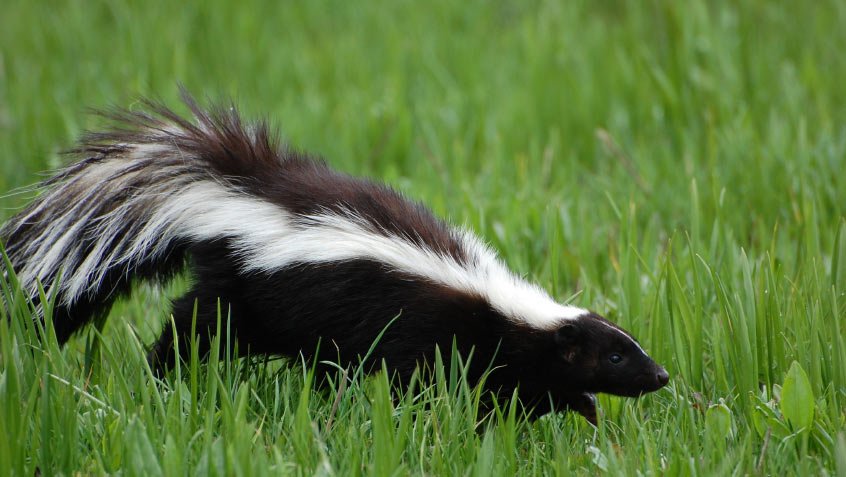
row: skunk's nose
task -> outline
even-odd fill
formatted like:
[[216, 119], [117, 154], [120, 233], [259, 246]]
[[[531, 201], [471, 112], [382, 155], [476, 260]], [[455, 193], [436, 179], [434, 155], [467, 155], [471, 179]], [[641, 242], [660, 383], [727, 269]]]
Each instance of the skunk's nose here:
[[664, 386], [668, 383], [669, 379], [669, 375], [668, 373], [665, 369], [661, 368], [660, 367], [660, 371], [656, 374], [657, 383], [658, 382], [662, 388]]

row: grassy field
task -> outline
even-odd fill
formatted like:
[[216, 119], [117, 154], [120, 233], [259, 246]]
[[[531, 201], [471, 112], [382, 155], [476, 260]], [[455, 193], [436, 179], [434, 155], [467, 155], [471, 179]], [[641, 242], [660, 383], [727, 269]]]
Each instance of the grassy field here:
[[[10, 0], [0, 15], [0, 195], [34, 181], [66, 160], [60, 155], [82, 131], [103, 124], [85, 108], [132, 104], [145, 94], [177, 106], [178, 82], [200, 97], [235, 99], [249, 117], [269, 116], [293, 145], [322, 155], [341, 170], [382, 179], [485, 237], [514, 269], [545, 286], [554, 296], [601, 312], [631, 330], [673, 377], [668, 388], [637, 400], [601, 396], [598, 429], [572, 415], [552, 415], [530, 424], [509, 406], [479, 422], [473, 417], [477, 396], [460, 378], [460, 363], [447, 363], [434, 379], [393, 401], [385, 378], [354, 378], [344, 390], [314, 391], [302, 362], [246, 362], [213, 356], [210, 364], [192, 361], [162, 383], [151, 378], [143, 356], [167, 313], [167, 299], [186, 279], [162, 289], [145, 285], [115, 308], [96, 347], [92, 328], [61, 349], [38, 336], [26, 304], [15, 298], [14, 284], [2, 284], [9, 305], [0, 319], [0, 475], [66, 474], [185, 475], [488, 475], [598, 473], [682, 475], [749, 474], [846, 474], [846, 3], [835, 0], [814, 2], [723, 1], [563, 2], [548, 1], [306, 2], [209, 1], [200, 6], [176, 6], [179, 2]], [[0, 217], [7, 217], [27, 200], [27, 193], [0, 197]]]

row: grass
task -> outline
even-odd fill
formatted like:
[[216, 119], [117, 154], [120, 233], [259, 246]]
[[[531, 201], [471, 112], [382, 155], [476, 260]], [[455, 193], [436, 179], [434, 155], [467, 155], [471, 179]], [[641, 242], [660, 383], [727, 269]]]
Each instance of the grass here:
[[[178, 81], [198, 95], [235, 98], [248, 116], [269, 115], [294, 145], [324, 155], [339, 169], [384, 180], [487, 238], [513, 268], [545, 286], [554, 296], [597, 310], [628, 328], [673, 375], [669, 388], [637, 400], [601, 396], [601, 422], [596, 430], [572, 415], [554, 415], [529, 424], [511, 407], [478, 423], [473, 416], [476, 394], [461, 379], [461, 363], [447, 363], [414, 391], [392, 400], [385, 378], [353, 379], [343, 393], [313, 390], [303, 362], [246, 362], [214, 356], [209, 364], [192, 360], [161, 384], [152, 379], [142, 357], [167, 313], [167, 299], [181, 284], [162, 290], [145, 286], [117, 306], [102, 331], [90, 329], [61, 349], [35, 324], [14, 283], [2, 283], [8, 305], [0, 322], [0, 474], [190, 474], [451, 475], [580, 474], [846, 474], [846, 126], [846, 55], [846, 8], [842, 2], [824, 0], [809, 8], [802, 3], [761, 1], [519, 2], [242, 2], [213, 1], [191, 7], [172, 2], [34, 2], [11, 0], [0, 20], [0, 192], [23, 186], [65, 161], [60, 155], [81, 131], [101, 124], [85, 108], [132, 104], [137, 95], [152, 95], [176, 105]], [[25, 194], [0, 198], [0, 216], [9, 216], [28, 199]]]

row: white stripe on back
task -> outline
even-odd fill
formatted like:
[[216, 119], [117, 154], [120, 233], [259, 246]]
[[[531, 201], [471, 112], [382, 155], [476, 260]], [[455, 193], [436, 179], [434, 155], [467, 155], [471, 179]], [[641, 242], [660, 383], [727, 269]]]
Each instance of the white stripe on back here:
[[[61, 215], [50, 217], [49, 232], [26, 246], [23, 253], [27, 258], [19, 275], [22, 284], [31, 292], [36, 290], [37, 278], [55, 276], [60, 269], [64, 275], [60, 287], [61, 302], [70, 304], [99, 287], [109, 270], [116, 266], [128, 267], [161, 254], [176, 240], [201, 241], [226, 238], [237, 252], [238, 266], [244, 271], [272, 272], [297, 264], [319, 264], [365, 259], [382, 263], [392, 269], [482, 297], [507, 318], [538, 328], [550, 329], [564, 321], [588, 314], [586, 309], [558, 304], [542, 289], [516, 276], [505, 267], [492, 250], [468, 231], [452, 230], [468, 256], [466, 264], [395, 235], [388, 236], [372, 231], [372, 225], [350, 210], [345, 213], [327, 212], [304, 217], [292, 215], [281, 207], [206, 177], [185, 185], [184, 177], [170, 175], [122, 199], [112, 199], [121, 204], [106, 215], [93, 219], [91, 209], [79, 204], [67, 206]], [[124, 159], [92, 165], [46, 193], [49, 199], [70, 202], [94, 190], [106, 200], [129, 185], [137, 174], [157, 174], [158, 170], [140, 170], [126, 173], [124, 169], [150, 154], [150, 146], [134, 148]], [[137, 221], [131, 233], [119, 237], [126, 242], [124, 252], [120, 253], [107, 245], [117, 238], [124, 220]], [[80, 235], [84, 226], [99, 239], [85, 257], [77, 258], [81, 253]]]

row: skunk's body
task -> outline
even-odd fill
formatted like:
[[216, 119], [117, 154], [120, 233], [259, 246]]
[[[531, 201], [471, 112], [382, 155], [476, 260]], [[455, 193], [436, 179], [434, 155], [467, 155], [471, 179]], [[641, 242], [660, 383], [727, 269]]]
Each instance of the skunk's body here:
[[379, 333], [386, 330], [370, 359], [374, 364], [384, 360], [402, 383], [422, 361], [431, 363], [437, 346], [446, 354], [455, 346], [466, 357], [472, 351], [471, 380], [494, 366], [485, 384], [490, 390], [508, 395], [519, 387], [519, 395], [541, 412], [564, 407], [582, 407], [587, 393], [604, 392], [633, 396], [658, 389], [667, 383], [667, 373], [650, 359], [627, 332], [587, 310], [555, 303], [544, 291], [509, 272], [491, 250], [470, 233], [449, 226], [387, 186], [337, 173], [321, 162], [277, 145], [264, 124], [244, 125], [233, 108], [204, 111], [186, 97], [197, 123], [190, 122], [159, 105], [147, 103], [149, 112], [125, 112], [113, 114], [119, 126], [109, 132], [86, 135], [76, 152], [85, 157], [45, 182], [40, 197], [0, 229], [0, 237], [24, 290], [36, 301], [39, 282], [58, 296], [52, 319], [61, 343], [95, 316], [107, 311], [114, 298], [128, 291], [132, 278], [167, 278], [188, 263], [194, 279], [191, 291], [174, 302], [175, 337], [169, 325], [151, 353], [153, 364], [162, 369], [173, 364], [173, 341], [179, 340], [186, 351], [196, 302], [198, 335], [202, 346], [208, 346], [208, 333], [215, 328], [219, 309], [229, 318], [240, 348], [251, 353], [314, 357], [320, 342], [321, 358], [355, 364], [365, 354]]

